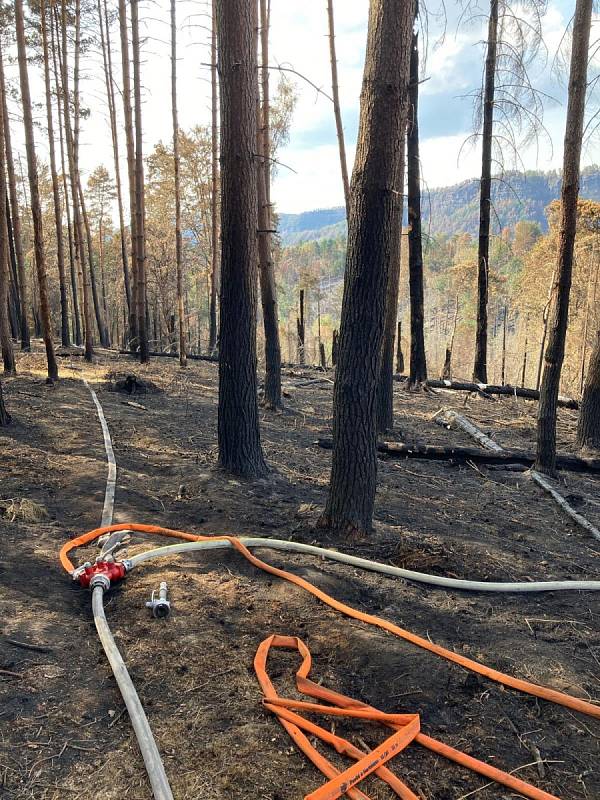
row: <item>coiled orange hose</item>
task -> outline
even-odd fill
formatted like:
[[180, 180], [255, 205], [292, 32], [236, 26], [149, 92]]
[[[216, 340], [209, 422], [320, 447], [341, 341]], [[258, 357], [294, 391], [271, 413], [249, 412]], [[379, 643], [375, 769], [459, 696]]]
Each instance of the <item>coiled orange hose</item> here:
[[[385, 780], [402, 800], [417, 800], [416, 796], [384, 766], [390, 748], [396, 754], [413, 740], [436, 753], [510, 788], [533, 800], [558, 800], [555, 797], [419, 732], [418, 715], [390, 715], [319, 686], [307, 678], [310, 668], [310, 653], [303, 643], [296, 638], [274, 636], [264, 641], [258, 650], [255, 663], [258, 678], [265, 695], [265, 706], [276, 714], [296, 744], [331, 781], [305, 800], [332, 800], [346, 793], [352, 800], [370, 800], [360, 790], [351, 788], [352, 783], [343, 791], [339, 791], [350, 777], [360, 775], [358, 782], [369, 773], [363, 773], [368, 764], [374, 763], [372, 771]], [[506, 674], [433, 643], [384, 619], [358, 610], [332, 597], [305, 579], [269, 564], [256, 557], [236, 536], [203, 536], [158, 526], [129, 523], [97, 528], [67, 542], [60, 551], [60, 561], [65, 570], [71, 574], [74, 567], [68, 556], [71, 550], [93, 541], [104, 534], [123, 530], [159, 535], [196, 542], [219, 539], [227, 541], [255, 567], [298, 586], [340, 613], [388, 632], [466, 669], [508, 687], [563, 706], [600, 720], [600, 707], [579, 698]], [[365, 754], [349, 743], [297, 715], [292, 709], [301, 709], [336, 715], [357, 716], [383, 723], [397, 731], [365, 761]], [[333, 704], [336, 708], [279, 698], [266, 673], [266, 660], [270, 646], [296, 648], [304, 658], [297, 675], [298, 690]], [[337, 770], [313, 748], [302, 729], [320, 737], [341, 752], [355, 759], [357, 763], [341, 781]]]

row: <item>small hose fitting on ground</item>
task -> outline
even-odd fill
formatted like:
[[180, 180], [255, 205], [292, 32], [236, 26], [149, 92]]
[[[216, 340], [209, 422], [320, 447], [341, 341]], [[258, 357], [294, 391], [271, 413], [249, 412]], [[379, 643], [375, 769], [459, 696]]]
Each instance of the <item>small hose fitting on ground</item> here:
[[164, 619], [168, 617], [170, 613], [170, 601], [167, 599], [168, 595], [168, 590], [167, 583], [164, 581], [160, 583], [157, 598], [154, 590], [152, 594], [151, 600], [146, 602], [146, 607], [151, 609], [152, 613], [155, 618]]

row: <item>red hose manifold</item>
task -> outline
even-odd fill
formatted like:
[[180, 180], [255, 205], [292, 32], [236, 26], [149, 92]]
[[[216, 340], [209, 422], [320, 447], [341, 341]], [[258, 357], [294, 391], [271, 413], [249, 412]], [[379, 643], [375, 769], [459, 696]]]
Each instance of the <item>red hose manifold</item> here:
[[126, 576], [126, 566], [121, 562], [116, 562], [100, 561], [91, 566], [85, 567], [79, 575], [77, 579], [82, 587], [86, 588], [90, 587], [90, 583], [95, 576], [103, 576], [112, 584], [119, 582]]

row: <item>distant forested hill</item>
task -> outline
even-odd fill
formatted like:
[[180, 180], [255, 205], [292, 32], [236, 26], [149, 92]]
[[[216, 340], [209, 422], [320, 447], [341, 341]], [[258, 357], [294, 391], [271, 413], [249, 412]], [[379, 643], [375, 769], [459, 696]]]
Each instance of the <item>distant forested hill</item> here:
[[[523, 173], [507, 173], [502, 180], [495, 180], [493, 186], [494, 213], [493, 224], [496, 232], [501, 228], [512, 227], [520, 220], [534, 221], [539, 223], [543, 231], [547, 231], [547, 223], [544, 211], [551, 201], [559, 197], [561, 181], [560, 172], [532, 172]], [[423, 192], [422, 204], [424, 230], [429, 233], [451, 235], [462, 232], [477, 234], [479, 215], [479, 181], [469, 180], [452, 186]], [[280, 214], [279, 229], [283, 245], [326, 239], [334, 239], [346, 233], [345, 212], [343, 207], [310, 211], [299, 214]], [[582, 198], [600, 201], [600, 167], [587, 167], [582, 173], [580, 194]]]

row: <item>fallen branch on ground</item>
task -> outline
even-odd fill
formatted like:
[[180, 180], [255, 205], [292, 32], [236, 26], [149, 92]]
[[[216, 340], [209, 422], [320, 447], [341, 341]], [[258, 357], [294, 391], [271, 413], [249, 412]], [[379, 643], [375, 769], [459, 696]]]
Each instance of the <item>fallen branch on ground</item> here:
[[[198, 360], [218, 363], [218, 357], [214, 356], [191, 354], [187, 354], [186, 357], [190, 360]], [[149, 354], [150, 357], [179, 358], [178, 353], [151, 351]], [[119, 355], [125, 355], [138, 356], [139, 354], [130, 350], [119, 350]]]
[[[430, 388], [474, 392], [484, 395], [500, 395], [517, 397], [539, 401], [539, 391], [534, 389], [518, 387], [507, 385], [496, 385], [462, 381], [436, 380], [426, 380], [426, 386]], [[579, 409], [579, 402], [572, 398], [559, 395], [558, 402], [559, 406], [572, 409]], [[397, 374], [393, 377], [398, 381], [402, 382], [407, 380], [407, 376]]]
[[[377, 448], [379, 452], [391, 457], [402, 458], [412, 458], [424, 460], [448, 460], [463, 463], [469, 461], [486, 464], [509, 464], [514, 463], [532, 466], [535, 461], [535, 454], [523, 451], [513, 451], [489, 452], [478, 448], [462, 447], [446, 447], [423, 444], [410, 444], [391, 442], [379, 442]], [[557, 468], [571, 471], [600, 473], [600, 459], [584, 458], [566, 454], [557, 455], [556, 464]], [[327, 449], [333, 449], [332, 439], [321, 438], [317, 440], [318, 446]]]
[[[484, 448], [495, 453], [505, 453], [504, 449], [476, 427], [472, 422], [462, 415], [448, 409], [442, 414], [435, 415], [435, 422], [442, 425], [456, 425], [481, 444]], [[551, 484], [546, 477], [535, 470], [530, 470], [530, 476], [544, 491], [548, 493], [570, 518], [587, 531], [596, 539], [600, 540], [600, 531], [583, 516], [576, 511], [567, 501]]]

